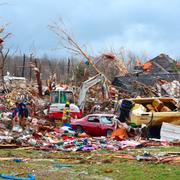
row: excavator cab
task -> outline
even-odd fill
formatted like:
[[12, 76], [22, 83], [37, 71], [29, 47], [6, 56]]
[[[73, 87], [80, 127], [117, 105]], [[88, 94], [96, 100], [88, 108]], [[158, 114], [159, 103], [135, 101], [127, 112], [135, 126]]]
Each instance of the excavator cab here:
[[51, 92], [51, 97], [50, 101], [51, 105], [50, 104], [49, 112], [48, 114], [50, 119], [58, 119], [62, 118], [63, 112], [63, 110], [65, 106], [66, 102], [70, 102], [70, 113], [71, 117], [76, 118], [81, 118], [82, 116], [82, 114], [79, 108], [75, 103], [75, 97], [73, 91], [69, 90], [67, 90], [60, 88], [62, 89], [57, 89]]
[[102, 85], [102, 90], [105, 97], [107, 99], [109, 98], [108, 89], [106, 82], [105, 76], [102, 74], [97, 74], [97, 75], [83, 82], [80, 88], [80, 92], [78, 102], [78, 107], [75, 103], [75, 98], [74, 94], [72, 90], [65, 89], [63, 88], [55, 89], [55, 90], [51, 92], [51, 103], [49, 113], [49, 117], [56, 118], [62, 117], [63, 108], [64, 108], [66, 102], [70, 102], [70, 113], [72, 117], [74, 117], [81, 118], [84, 111], [84, 107], [86, 102], [86, 94], [89, 89], [90, 88], [98, 83], [101, 83]]
[[51, 96], [51, 103], [61, 103], [63, 104], [67, 102], [74, 103], [75, 103], [75, 100], [74, 95], [72, 91], [65, 91], [67, 90], [63, 91], [61, 91], [55, 90], [57, 91], [52, 91]]

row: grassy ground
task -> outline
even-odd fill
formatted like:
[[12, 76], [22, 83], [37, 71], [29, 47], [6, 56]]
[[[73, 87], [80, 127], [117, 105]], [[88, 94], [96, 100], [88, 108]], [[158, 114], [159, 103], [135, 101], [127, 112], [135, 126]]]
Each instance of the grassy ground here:
[[[130, 160], [119, 158], [115, 158], [106, 155], [111, 155], [115, 153], [103, 150], [90, 153], [72, 154], [68, 153], [56, 152], [51, 152], [32, 150], [4, 149], [0, 150], [1, 158], [4, 157], [25, 158], [29, 158], [19, 163], [11, 161], [0, 161], [0, 173], [19, 175], [21, 177], [25, 177], [29, 173], [33, 173], [38, 180], [55, 180], [66, 179], [70, 180], [79, 179], [96, 179], [100, 180], [121, 179], [130, 179], [134, 180], [139, 179], [145, 180], [143, 179], [162, 179], [173, 180], [180, 179], [180, 170], [179, 165], [169, 164], [158, 164], [154, 162], [141, 162], [134, 160]], [[117, 153], [139, 154], [143, 154], [145, 151], [153, 153], [162, 152], [180, 152], [180, 147], [157, 147], [155, 148], [148, 148], [125, 150]], [[53, 164], [63, 164], [70, 165], [73, 167], [66, 168], [62, 168], [54, 167]], [[99, 154], [102, 156], [97, 156]]]

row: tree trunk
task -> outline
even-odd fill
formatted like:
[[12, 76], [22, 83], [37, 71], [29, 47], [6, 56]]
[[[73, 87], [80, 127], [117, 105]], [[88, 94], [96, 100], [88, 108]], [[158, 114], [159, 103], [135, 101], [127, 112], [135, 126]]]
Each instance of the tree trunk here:
[[35, 74], [38, 86], [38, 90], [39, 96], [42, 96], [42, 87], [41, 74], [41, 65], [40, 63], [38, 68], [38, 64], [36, 58], [35, 60], [35, 67], [39, 70], [35, 70]]

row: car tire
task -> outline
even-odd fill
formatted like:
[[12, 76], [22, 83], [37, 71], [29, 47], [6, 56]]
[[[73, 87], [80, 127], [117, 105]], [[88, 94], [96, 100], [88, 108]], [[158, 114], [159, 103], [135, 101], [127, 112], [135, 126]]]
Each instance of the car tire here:
[[112, 136], [112, 133], [113, 131], [109, 129], [106, 131], [106, 135], [108, 138]]
[[76, 127], [76, 132], [79, 133], [83, 133], [83, 129], [82, 126], [78, 125]]

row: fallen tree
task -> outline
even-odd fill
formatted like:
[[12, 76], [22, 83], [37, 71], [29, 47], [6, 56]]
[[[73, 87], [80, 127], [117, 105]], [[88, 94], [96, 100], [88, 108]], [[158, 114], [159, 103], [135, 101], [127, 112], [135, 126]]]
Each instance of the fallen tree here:
[[[98, 74], [103, 74], [104, 76], [104, 73], [103, 73], [98, 69], [90, 55], [82, 48], [71, 34], [66, 29], [61, 19], [59, 22], [60, 23], [53, 23], [53, 24], [48, 26], [51, 31], [54, 32], [60, 41], [61, 46], [67, 50], [83, 57], [84, 58], [85, 58], [95, 71]], [[111, 81], [105, 76], [108, 83], [111, 83]]]

